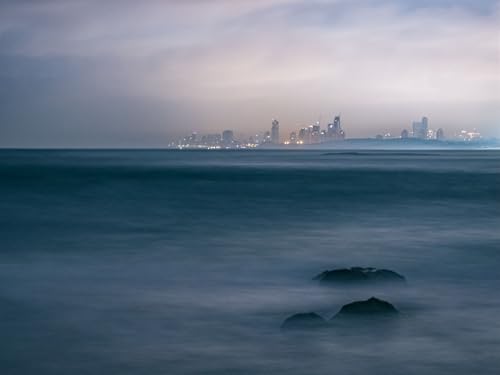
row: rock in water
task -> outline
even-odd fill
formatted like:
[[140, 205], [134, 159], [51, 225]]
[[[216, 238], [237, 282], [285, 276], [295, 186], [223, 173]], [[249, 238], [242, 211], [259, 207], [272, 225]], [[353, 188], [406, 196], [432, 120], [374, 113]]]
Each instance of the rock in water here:
[[353, 267], [351, 268], [337, 269], [324, 271], [313, 278], [313, 280], [318, 280], [323, 284], [359, 284], [382, 283], [401, 283], [405, 282], [405, 277], [391, 270], [383, 269], [378, 269], [370, 267]]
[[357, 301], [344, 305], [341, 309], [332, 319], [335, 319], [341, 317], [383, 317], [396, 316], [399, 312], [391, 303], [372, 297], [370, 299], [363, 301]]
[[293, 315], [289, 317], [282, 323], [281, 328], [283, 330], [308, 330], [322, 328], [326, 326], [327, 324], [326, 320], [319, 315], [313, 312], [308, 313], [300, 313]]

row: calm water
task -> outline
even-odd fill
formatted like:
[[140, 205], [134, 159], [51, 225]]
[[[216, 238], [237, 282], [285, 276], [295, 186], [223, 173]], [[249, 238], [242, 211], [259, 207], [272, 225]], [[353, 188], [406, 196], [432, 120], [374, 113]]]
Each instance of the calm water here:
[[[299, 151], [195, 152], [181, 151], [0, 151], [0, 374], [335, 374], [499, 374], [500, 360], [500, 151], [351, 152]], [[343, 304], [374, 295], [390, 301], [401, 311], [402, 318], [388, 331], [353, 328], [349, 334], [333, 331], [300, 335], [282, 335], [278, 326], [292, 313], [314, 311], [329, 319]], [[324, 289], [310, 279], [324, 269], [356, 265], [392, 268], [408, 277], [407, 288]]]

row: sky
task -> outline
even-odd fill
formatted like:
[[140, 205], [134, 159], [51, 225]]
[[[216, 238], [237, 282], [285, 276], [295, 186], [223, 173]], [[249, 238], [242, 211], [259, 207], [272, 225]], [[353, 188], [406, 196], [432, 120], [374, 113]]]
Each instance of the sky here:
[[194, 132], [213, 133], [232, 128], [237, 135], [245, 136], [270, 129], [272, 118], [278, 118], [282, 134], [319, 121], [324, 126], [340, 113], [347, 137], [364, 137], [386, 132], [399, 133], [423, 116], [428, 116], [431, 129], [443, 128], [448, 136], [462, 129], [476, 129], [487, 137], [500, 137], [500, 1], [480, 0], [399, 0], [162, 0], [137, 1], [133, 0], [0, 0], [0, 147], [162, 147], [174, 138]]

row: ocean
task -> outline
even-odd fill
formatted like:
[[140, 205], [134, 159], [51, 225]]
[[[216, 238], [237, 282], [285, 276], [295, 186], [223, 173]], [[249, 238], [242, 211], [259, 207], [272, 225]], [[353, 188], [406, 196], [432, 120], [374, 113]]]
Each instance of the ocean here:
[[[367, 151], [359, 150], [243, 150], [239, 151], [117, 150], [1, 150], [0, 155], [0, 371], [1, 375], [48, 374], [169, 374], [499, 374], [500, 363], [500, 150]], [[333, 329], [289, 334], [279, 330], [284, 319], [295, 313], [313, 311], [329, 320], [344, 304], [373, 296], [391, 302], [400, 312], [400, 319], [389, 328], [380, 330], [377, 324], [340, 331]], [[326, 287], [311, 279], [323, 270], [354, 266], [367, 266], [392, 269], [407, 277], [406, 286]]]

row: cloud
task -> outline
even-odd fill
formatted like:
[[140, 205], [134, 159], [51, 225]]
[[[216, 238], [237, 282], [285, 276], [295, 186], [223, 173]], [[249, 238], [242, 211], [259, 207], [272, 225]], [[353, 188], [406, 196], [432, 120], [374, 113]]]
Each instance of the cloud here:
[[[271, 117], [279, 117], [285, 129], [341, 112], [349, 125], [349, 135], [370, 135], [384, 129], [397, 130], [426, 113], [436, 125], [455, 130], [464, 126], [481, 128], [486, 134], [499, 135], [500, 73], [499, 4], [495, 1], [390, 1], [386, 0], [350, 1], [263, 0], [251, 1], [220, 0], [148, 1], [74, 1], [6, 1], [0, 7], [0, 60], [4, 68], [0, 76], [0, 83], [8, 84], [18, 94], [8, 107], [0, 103], [0, 119], [9, 119], [9, 134], [16, 134], [16, 141], [29, 138], [30, 106], [57, 108], [57, 103], [72, 98], [72, 111], [61, 111], [61, 119], [50, 118], [51, 129], [84, 111], [102, 113], [103, 123], [96, 118], [85, 128], [95, 135], [113, 132], [117, 127], [109, 125], [110, 119], [117, 119], [121, 100], [131, 112], [133, 108], [148, 108], [167, 123], [130, 116], [140, 122], [125, 121], [119, 136], [137, 140], [139, 128], [147, 136], [139, 138], [142, 146], [148, 146], [147, 134], [169, 133], [173, 134], [194, 130], [232, 128], [246, 133], [266, 128]], [[97, 97], [102, 102], [116, 103], [100, 109], [84, 104]], [[21, 116], [26, 126], [17, 133], [15, 123]], [[37, 116], [33, 121], [43, 128], [46, 116]], [[8, 91], [0, 89], [0, 98], [9, 96]], [[71, 130], [65, 142], [71, 139]]]

